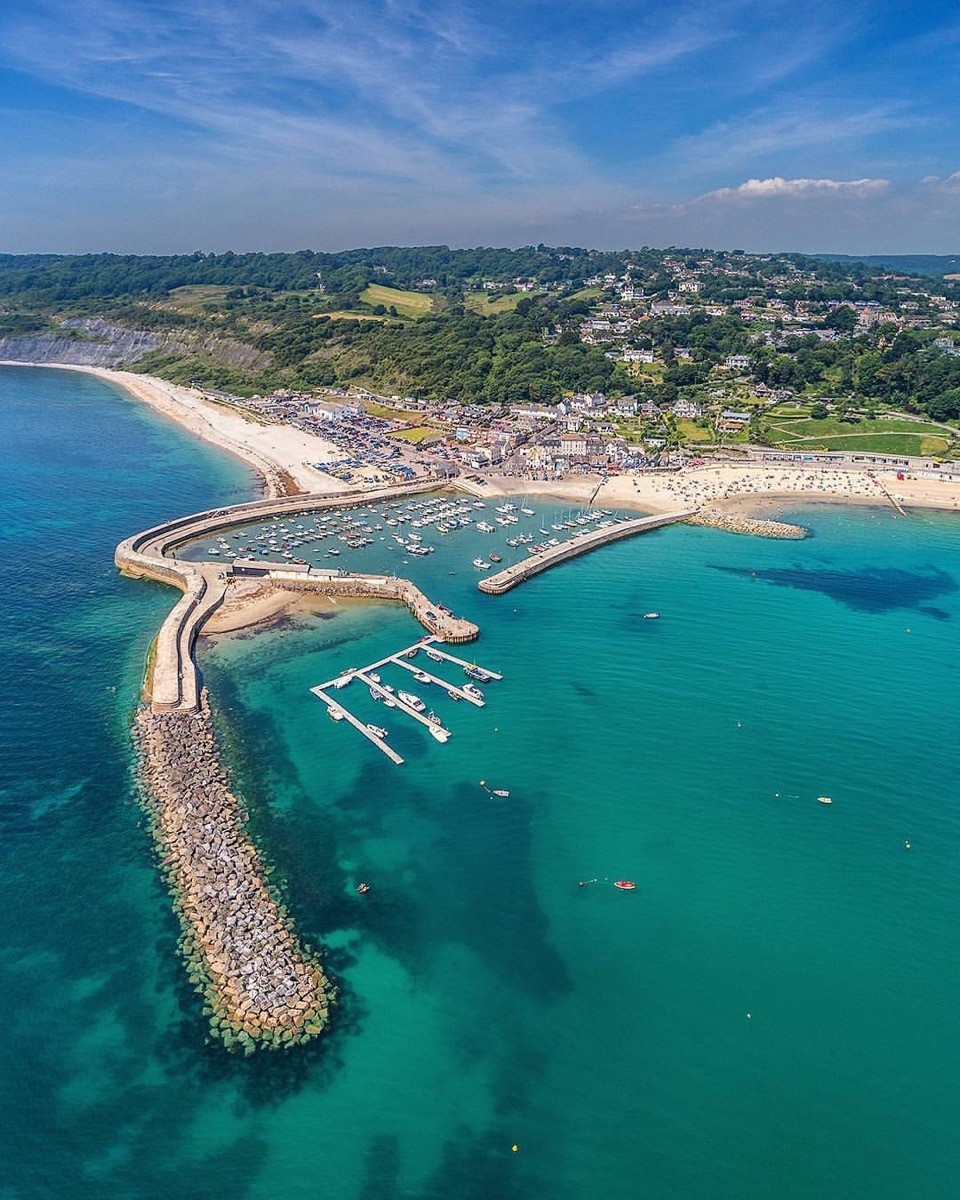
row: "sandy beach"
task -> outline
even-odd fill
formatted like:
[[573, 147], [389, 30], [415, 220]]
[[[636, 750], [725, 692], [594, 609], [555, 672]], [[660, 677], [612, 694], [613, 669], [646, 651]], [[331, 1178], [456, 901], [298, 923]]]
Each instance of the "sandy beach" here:
[[652, 514], [684, 507], [771, 517], [783, 506], [816, 501], [868, 505], [890, 505], [891, 497], [905, 508], [918, 507], [960, 511], [960, 469], [952, 477], [930, 478], [905, 472], [905, 479], [898, 479], [896, 470], [867, 472], [863, 470], [828, 467], [797, 467], [739, 463], [699, 467], [672, 473], [613, 476], [602, 482], [596, 475], [542, 483], [512, 478], [488, 477], [488, 494], [542, 494], [579, 504], [594, 498], [595, 504], [638, 509]]
[[343, 604], [338, 598], [303, 592], [295, 592], [267, 585], [258, 580], [236, 580], [231, 582], [224, 604], [204, 622], [203, 635], [208, 636], [231, 634], [285, 617], [312, 613], [330, 614]]
[[60, 364], [9, 362], [0, 363], [9, 366], [41, 366], [45, 369], [71, 370], [95, 376], [122, 389], [197, 436], [234, 454], [258, 471], [269, 496], [289, 494], [299, 491], [323, 494], [346, 490], [348, 485], [315, 468], [312, 464], [331, 461], [342, 457], [342, 451], [331, 442], [289, 426], [261, 424], [248, 420], [225, 405], [213, 403], [197, 390], [167, 382], [156, 377], [105, 368]]

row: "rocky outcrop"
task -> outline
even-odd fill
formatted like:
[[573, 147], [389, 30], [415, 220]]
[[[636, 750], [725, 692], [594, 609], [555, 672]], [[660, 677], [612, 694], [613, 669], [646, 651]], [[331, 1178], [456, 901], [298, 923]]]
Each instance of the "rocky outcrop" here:
[[757, 519], [710, 509], [702, 509], [694, 516], [689, 518], [687, 523], [718, 528], [729, 532], [777, 539], [800, 540], [808, 537], [808, 531], [802, 526], [773, 520]]
[[256, 1048], [277, 1048], [303, 1042], [321, 1033], [328, 1021], [334, 992], [317, 960], [298, 941], [291, 922], [267, 884], [268, 871], [247, 834], [245, 808], [232, 790], [219, 756], [205, 691], [199, 713], [154, 713], [144, 706], [137, 717], [142, 787], [158, 851], [182, 930], [180, 946], [191, 982], [203, 997], [212, 1033], [227, 1045], [252, 1054]]

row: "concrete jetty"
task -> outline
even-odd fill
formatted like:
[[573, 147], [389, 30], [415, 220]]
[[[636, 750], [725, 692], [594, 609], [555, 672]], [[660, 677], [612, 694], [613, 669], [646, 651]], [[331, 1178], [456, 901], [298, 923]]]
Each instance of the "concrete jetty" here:
[[681, 510], [671, 513], [626, 520], [604, 527], [594, 529], [584, 534], [534, 554], [529, 558], [479, 581], [478, 588], [485, 593], [495, 595], [503, 594], [527, 579], [555, 565], [612, 542], [687, 520], [694, 515], [694, 510]]

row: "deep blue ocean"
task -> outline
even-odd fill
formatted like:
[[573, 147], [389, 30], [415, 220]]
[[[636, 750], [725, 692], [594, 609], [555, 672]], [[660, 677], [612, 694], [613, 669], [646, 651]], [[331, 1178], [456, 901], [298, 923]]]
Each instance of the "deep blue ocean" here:
[[[419, 561], [378, 544], [359, 568], [403, 569], [433, 597], [483, 627], [471, 657], [504, 673], [481, 710], [430, 696], [454, 737], [443, 747], [352, 687], [342, 694], [359, 715], [385, 723], [407, 762], [397, 768], [345, 724], [332, 723], [308, 688], [415, 641], [422, 631], [401, 608], [348, 604], [201, 648], [229, 759], [303, 936], [322, 947], [343, 995], [330, 1034], [305, 1050], [242, 1060], [205, 1041], [205, 1024], [175, 956], [176, 928], [134, 795], [129, 728], [148, 647], [175, 594], [116, 574], [111, 557], [119, 539], [163, 517], [252, 496], [251, 473], [97, 380], [65, 372], [4, 368], [0, 372], [0, 464], [8, 587], [0, 632], [1, 1005], [0, 1200], [212, 1200], [486, 1200], [547, 1195], [553, 1200], [949, 1200], [960, 1192], [957, 1003], [960, 987], [960, 792], [957, 783], [960, 523], [955, 516], [818, 506], [791, 514], [814, 531], [806, 542], [774, 542], [679, 526], [619, 543], [555, 569], [500, 598], [481, 595], [471, 559], [511, 534], [458, 531]], [[564, 508], [532, 497], [538, 523], [564, 519]], [[478, 780], [511, 792], [493, 800]]]

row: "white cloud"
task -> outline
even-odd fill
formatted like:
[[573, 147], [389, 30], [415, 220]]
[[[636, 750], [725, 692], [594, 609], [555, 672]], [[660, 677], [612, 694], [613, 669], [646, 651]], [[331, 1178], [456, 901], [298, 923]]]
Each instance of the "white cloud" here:
[[920, 181], [923, 186], [939, 192], [952, 193], [960, 192], [960, 172], [955, 172], [945, 177], [941, 177], [936, 175], [927, 175]]
[[772, 198], [802, 199], [829, 196], [850, 196], [861, 198], [883, 192], [889, 187], [889, 180], [874, 178], [864, 178], [852, 180], [837, 180], [826, 178], [799, 178], [789, 179], [779, 176], [763, 179], [751, 178], [735, 187], [720, 188], [697, 197], [695, 202], [738, 200], [762, 200]]

